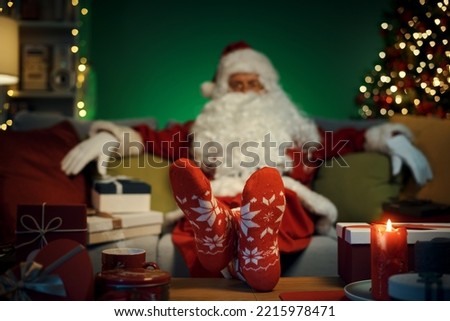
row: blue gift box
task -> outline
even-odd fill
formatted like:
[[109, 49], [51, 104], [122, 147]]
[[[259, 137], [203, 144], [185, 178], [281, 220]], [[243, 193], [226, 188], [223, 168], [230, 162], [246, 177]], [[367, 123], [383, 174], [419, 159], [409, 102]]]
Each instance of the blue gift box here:
[[151, 186], [146, 182], [130, 178], [116, 177], [108, 177], [94, 181], [92, 188], [92, 204], [94, 208], [100, 211], [113, 213], [132, 212], [143, 212], [148, 211], [151, 207]]

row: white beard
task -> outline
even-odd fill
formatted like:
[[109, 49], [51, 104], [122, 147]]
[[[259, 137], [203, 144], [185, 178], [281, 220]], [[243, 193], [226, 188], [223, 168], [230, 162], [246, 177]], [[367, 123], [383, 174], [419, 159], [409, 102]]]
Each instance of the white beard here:
[[[318, 131], [314, 122], [302, 115], [296, 107], [281, 89], [273, 92], [264, 94], [248, 93], [229, 93], [208, 103], [196, 120], [190, 131], [194, 134], [193, 145], [191, 152], [196, 162], [206, 171], [211, 170], [214, 174], [212, 185], [213, 190], [216, 195], [234, 195], [241, 192], [246, 180], [256, 169], [266, 166], [276, 167], [281, 173], [289, 171], [290, 159], [285, 154], [285, 149], [312, 141], [316, 142], [320, 140]], [[264, 147], [263, 141], [270, 142], [275, 146]], [[212, 145], [219, 149], [211, 148]], [[214, 166], [210, 166], [213, 162]]]

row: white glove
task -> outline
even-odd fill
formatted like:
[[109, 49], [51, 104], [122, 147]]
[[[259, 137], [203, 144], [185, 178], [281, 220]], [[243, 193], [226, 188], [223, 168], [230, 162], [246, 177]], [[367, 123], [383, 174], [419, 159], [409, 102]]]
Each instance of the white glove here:
[[394, 175], [399, 174], [403, 161], [409, 167], [416, 181], [419, 185], [424, 185], [427, 181], [432, 179], [433, 177], [432, 171], [429, 163], [423, 153], [412, 144], [409, 139], [402, 135], [398, 135], [391, 138], [386, 141], [387, 152], [391, 156], [392, 166], [392, 171]]
[[76, 175], [90, 162], [97, 159], [97, 169], [100, 175], [106, 175], [107, 167], [106, 165], [112, 152], [116, 152], [119, 146], [119, 140], [109, 132], [103, 131], [94, 135], [88, 139], [80, 143], [70, 150], [61, 162], [61, 169], [68, 175]]

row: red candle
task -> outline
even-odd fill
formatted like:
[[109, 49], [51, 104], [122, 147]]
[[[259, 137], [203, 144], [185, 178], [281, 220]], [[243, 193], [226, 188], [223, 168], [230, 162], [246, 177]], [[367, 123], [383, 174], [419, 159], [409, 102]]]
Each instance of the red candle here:
[[388, 278], [395, 274], [404, 273], [408, 271], [407, 250], [407, 231], [405, 227], [393, 228], [390, 220], [385, 224], [371, 224], [371, 278], [372, 284], [371, 291], [372, 295], [375, 300], [389, 300], [388, 289]]

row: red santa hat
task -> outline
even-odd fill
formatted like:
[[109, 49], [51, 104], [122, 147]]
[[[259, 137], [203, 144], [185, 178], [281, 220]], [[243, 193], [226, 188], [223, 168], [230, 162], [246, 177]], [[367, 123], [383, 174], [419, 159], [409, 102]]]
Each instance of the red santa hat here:
[[224, 48], [215, 74], [213, 80], [202, 83], [201, 87], [201, 91], [204, 97], [208, 98], [215, 97], [220, 97], [228, 91], [228, 80], [229, 76], [235, 73], [255, 73], [259, 75], [261, 83], [264, 85], [265, 89], [269, 91], [277, 85], [278, 81], [278, 74], [269, 59], [263, 54], [251, 48], [247, 43], [240, 41], [231, 44]]

